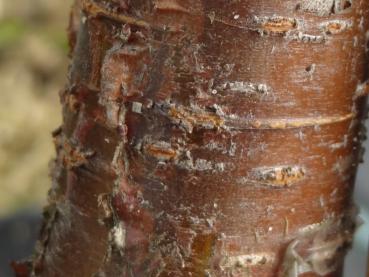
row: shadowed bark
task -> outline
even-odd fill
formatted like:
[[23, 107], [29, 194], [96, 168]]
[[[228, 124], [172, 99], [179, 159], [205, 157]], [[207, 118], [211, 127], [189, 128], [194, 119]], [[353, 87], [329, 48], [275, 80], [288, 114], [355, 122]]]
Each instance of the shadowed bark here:
[[295, 1], [257, 0], [244, 1], [208, 0], [114, 0], [107, 1], [79, 0], [74, 6], [69, 29], [72, 60], [68, 84], [61, 94], [64, 122], [61, 128], [54, 132], [57, 154], [53, 175], [53, 185], [36, 256], [31, 267], [36, 276], [227, 276], [231, 277], [256, 276], [340, 276], [345, 252], [350, 245], [355, 225], [356, 212], [352, 200], [352, 192], [364, 134], [362, 123], [369, 86], [367, 80], [367, 66], [369, 2], [362, 0]]

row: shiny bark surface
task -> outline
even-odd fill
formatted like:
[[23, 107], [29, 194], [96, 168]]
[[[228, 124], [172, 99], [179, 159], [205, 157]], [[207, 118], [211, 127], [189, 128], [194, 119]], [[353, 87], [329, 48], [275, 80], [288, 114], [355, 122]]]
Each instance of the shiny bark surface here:
[[72, 61], [67, 85], [61, 93], [64, 123], [54, 134], [57, 151], [49, 206], [45, 211], [45, 223], [32, 267], [35, 276], [187, 276], [254, 277], [340, 276], [343, 258], [352, 238], [356, 213], [351, 199], [357, 165], [360, 160], [366, 97], [369, 91], [366, 53], [369, 46], [369, 0], [292, 1], [262, 0], [239, 1], [211, 0], [80, 0], [74, 6], [69, 26]]

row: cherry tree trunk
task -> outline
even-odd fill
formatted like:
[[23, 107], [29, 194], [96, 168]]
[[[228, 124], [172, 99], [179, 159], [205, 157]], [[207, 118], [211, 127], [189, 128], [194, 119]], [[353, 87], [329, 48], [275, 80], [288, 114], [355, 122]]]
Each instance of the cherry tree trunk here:
[[63, 124], [54, 134], [57, 152], [51, 189], [42, 232], [30, 270], [37, 276], [107, 276], [142, 277], [150, 276], [239, 277], [254, 277], [341, 276], [344, 256], [350, 245], [355, 227], [356, 208], [351, 200], [357, 165], [360, 161], [366, 98], [369, 90], [366, 52], [369, 46], [369, 1], [365, 0], [248, 0], [77, 0], [73, 8], [69, 30], [72, 60], [67, 84], [61, 95], [64, 119]]

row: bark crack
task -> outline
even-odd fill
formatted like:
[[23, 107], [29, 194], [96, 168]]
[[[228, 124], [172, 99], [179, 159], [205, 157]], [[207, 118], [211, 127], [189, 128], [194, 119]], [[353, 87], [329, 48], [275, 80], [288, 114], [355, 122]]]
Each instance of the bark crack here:
[[144, 20], [140, 19], [127, 15], [117, 13], [104, 8], [97, 4], [92, 0], [81, 0], [82, 6], [82, 10], [91, 16], [96, 17], [101, 16], [117, 21], [121, 23], [134, 25], [135, 26], [142, 27], [148, 29], [153, 28], [153, 26], [148, 22]]

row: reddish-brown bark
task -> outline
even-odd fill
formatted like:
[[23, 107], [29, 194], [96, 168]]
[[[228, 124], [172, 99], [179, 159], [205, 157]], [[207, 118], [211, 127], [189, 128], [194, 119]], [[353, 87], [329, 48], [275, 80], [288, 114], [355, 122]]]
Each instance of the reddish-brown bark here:
[[355, 211], [352, 201], [352, 192], [363, 134], [361, 127], [368, 90], [366, 49], [368, 45], [369, 1], [269, 0], [234, 1], [222, 0], [117, 0], [106, 1], [81, 0], [76, 2], [71, 18], [70, 39], [73, 57], [68, 84], [61, 94], [64, 112], [64, 124], [54, 135], [58, 154], [53, 172], [53, 185], [37, 256], [32, 264], [36, 276], [283, 276], [340, 276], [345, 251], [349, 247], [355, 226]]

